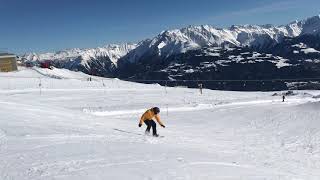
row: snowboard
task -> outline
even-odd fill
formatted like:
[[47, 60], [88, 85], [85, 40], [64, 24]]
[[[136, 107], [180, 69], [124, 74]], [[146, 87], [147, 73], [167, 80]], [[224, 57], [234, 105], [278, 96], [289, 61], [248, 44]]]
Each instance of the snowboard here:
[[132, 134], [142, 136], [148, 136], [156, 138], [163, 138], [166, 136], [160, 135], [157, 137], [153, 136], [149, 134], [145, 134], [132, 132], [124, 130], [114, 128], [113, 130], [120, 132], [127, 133], [128, 134]]

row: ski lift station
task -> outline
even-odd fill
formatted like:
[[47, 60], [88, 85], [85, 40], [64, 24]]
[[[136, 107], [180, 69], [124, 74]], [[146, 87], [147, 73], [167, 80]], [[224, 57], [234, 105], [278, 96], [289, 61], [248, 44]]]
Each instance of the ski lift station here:
[[0, 72], [7, 72], [16, 71], [17, 69], [17, 64], [16, 55], [7, 53], [0, 53]]

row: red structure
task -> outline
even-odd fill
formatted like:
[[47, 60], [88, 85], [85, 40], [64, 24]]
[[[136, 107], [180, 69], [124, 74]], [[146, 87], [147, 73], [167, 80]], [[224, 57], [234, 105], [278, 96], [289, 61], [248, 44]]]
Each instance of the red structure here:
[[41, 68], [46, 68], [50, 69], [50, 68], [52, 65], [52, 61], [48, 60], [46, 60], [40, 63], [40, 65]]

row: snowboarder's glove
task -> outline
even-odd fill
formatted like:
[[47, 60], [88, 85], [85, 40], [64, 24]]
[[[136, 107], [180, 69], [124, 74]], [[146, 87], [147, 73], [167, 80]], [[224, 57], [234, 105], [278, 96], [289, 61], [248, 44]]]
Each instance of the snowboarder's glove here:
[[137, 125], [140, 127], [143, 125], [141, 124]]
[[164, 128], [165, 128], [165, 125], [160, 125]]

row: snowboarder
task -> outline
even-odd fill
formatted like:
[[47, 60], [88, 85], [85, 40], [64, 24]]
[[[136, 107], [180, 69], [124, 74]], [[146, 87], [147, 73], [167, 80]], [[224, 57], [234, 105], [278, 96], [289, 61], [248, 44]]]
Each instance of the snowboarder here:
[[285, 100], [285, 95], [283, 95], [282, 98], [282, 102], [286, 101]]
[[139, 123], [139, 127], [141, 127], [144, 122], [147, 126], [147, 128], [145, 132], [147, 134], [151, 133], [150, 132], [151, 126], [153, 131], [153, 136], [158, 137], [159, 135], [157, 133], [155, 120], [154, 122], [153, 118], [155, 118], [158, 123], [164, 128], [165, 128], [165, 125], [161, 122], [159, 114], [160, 113], [160, 109], [157, 107], [153, 107], [145, 112], [142, 116]]

